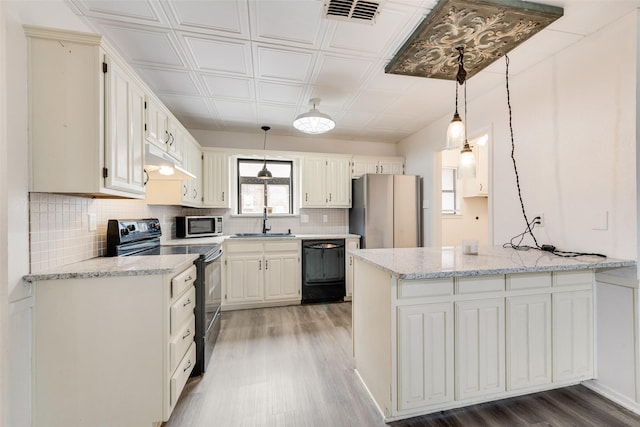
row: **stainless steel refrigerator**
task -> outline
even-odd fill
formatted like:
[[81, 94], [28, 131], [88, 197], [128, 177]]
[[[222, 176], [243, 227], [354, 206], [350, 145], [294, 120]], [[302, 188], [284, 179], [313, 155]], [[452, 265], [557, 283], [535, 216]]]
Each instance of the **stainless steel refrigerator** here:
[[400, 175], [366, 174], [352, 181], [352, 207], [349, 213], [349, 233], [361, 235], [361, 248], [395, 248], [418, 247], [422, 246], [422, 182], [421, 177], [413, 175]]

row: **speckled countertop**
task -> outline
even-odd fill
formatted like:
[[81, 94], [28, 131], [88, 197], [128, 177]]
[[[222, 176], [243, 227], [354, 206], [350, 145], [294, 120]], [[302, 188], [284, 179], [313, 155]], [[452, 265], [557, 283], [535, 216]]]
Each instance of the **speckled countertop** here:
[[99, 257], [55, 268], [42, 272], [24, 276], [25, 281], [32, 282], [46, 280], [57, 280], [75, 278], [91, 278], [125, 276], [157, 275], [169, 273], [178, 268], [187, 268], [199, 256], [196, 254], [178, 255], [137, 256], [117, 257]]
[[333, 239], [359, 238], [359, 235], [351, 234], [330, 233], [328, 234], [295, 234], [294, 232], [293, 236], [271, 237], [260, 237], [262, 236], [236, 238], [231, 235], [226, 235], [214, 237], [200, 237], [184, 239], [172, 239], [164, 241], [161, 244], [166, 246], [192, 244], [220, 244], [227, 240], [232, 241], [261, 240], [273, 241], [276, 240], [290, 240]]
[[550, 253], [536, 250], [520, 251], [499, 246], [479, 247], [478, 255], [464, 255], [461, 247], [424, 248], [370, 249], [362, 249], [349, 251], [356, 257], [368, 263], [375, 265], [400, 279], [421, 279], [464, 276], [470, 276], [549, 271], [611, 268], [635, 266], [635, 261], [591, 256], [582, 256], [575, 258], [567, 258], [556, 256]]

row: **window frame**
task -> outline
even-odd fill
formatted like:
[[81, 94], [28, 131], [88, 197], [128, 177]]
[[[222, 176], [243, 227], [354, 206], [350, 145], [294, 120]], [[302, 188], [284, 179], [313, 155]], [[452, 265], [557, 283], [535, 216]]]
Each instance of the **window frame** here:
[[[267, 194], [269, 184], [284, 185], [288, 185], [289, 189], [289, 212], [285, 213], [274, 213], [269, 215], [278, 216], [283, 216], [294, 215], [294, 169], [295, 165], [293, 160], [276, 160], [241, 157], [237, 157], [236, 162], [236, 183], [237, 189], [236, 194], [237, 198], [236, 209], [236, 214], [240, 216], [253, 216], [262, 215], [262, 213], [250, 212], [242, 212], [242, 184], [264, 184], [263, 197]], [[246, 163], [263, 165], [266, 162], [268, 170], [269, 165], [284, 164], [289, 166], [289, 178], [276, 177], [269, 179], [262, 179], [252, 176], [242, 176], [240, 172], [242, 163]]]
[[[443, 166], [441, 169], [441, 174], [445, 174], [445, 171], [452, 171], [453, 175], [452, 180], [453, 186], [452, 190], [444, 189], [444, 180], [441, 175], [441, 215], [452, 216], [461, 215], [461, 208], [459, 198], [458, 173], [458, 168], [454, 167], [449, 167]], [[453, 195], [454, 210], [445, 210], [443, 206], [442, 199], [445, 193]]]

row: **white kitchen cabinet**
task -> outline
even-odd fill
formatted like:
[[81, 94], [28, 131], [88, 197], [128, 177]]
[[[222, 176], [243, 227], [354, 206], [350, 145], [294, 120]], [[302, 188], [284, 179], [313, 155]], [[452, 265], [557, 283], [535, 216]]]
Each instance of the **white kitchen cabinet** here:
[[107, 188], [133, 193], [144, 194], [144, 145], [143, 138], [145, 93], [141, 87], [137, 85], [123, 66], [116, 59], [107, 56], [104, 61], [107, 67], [106, 90], [106, 117], [105, 121], [106, 127], [105, 162], [107, 166], [106, 183]]
[[504, 298], [485, 299], [463, 301], [455, 303], [455, 368], [456, 376], [455, 395], [456, 401], [505, 391], [505, 357]]
[[146, 118], [145, 135], [145, 140], [150, 143], [158, 147], [165, 152], [181, 163], [182, 159], [180, 126], [169, 112], [156, 97], [148, 94], [145, 105]]
[[464, 178], [463, 183], [463, 197], [488, 197], [489, 188], [488, 187], [488, 144], [483, 145], [476, 145], [472, 148], [476, 157], [476, 176], [473, 178]]
[[[195, 363], [194, 324], [194, 283], [196, 271], [192, 261], [183, 261], [170, 272], [149, 275], [41, 280], [34, 281], [33, 356], [33, 426], [145, 426], [158, 425], [169, 419], [179, 396]], [[173, 278], [183, 277], [180, 287], [172, 286]]]
[[222, 151], [214, 151], [205, 149], [203, 152], [203, 193], [204, 197], [203, 206], [207, 207], [230, 208], [229, 179], [229, 157], [227, 153]]
[[142, 181], [143, 166], [140, 114], [140, 90], [144, 85], [105, 42], [97, 35], [46, 29], [38, 27], [24, 26], [28, 40], [29, 130], [30, 160], [30, 191], [138, 198], [144, 197], [145, 190]]
[[[551, 336], [551, 297], [549, 293], [542, 294], [507, 297], [506, 331], [507, 335], [507, 390], [514, 390], [548, 384], [552, 381]], [[554, 324], [558, 320], [554, 316]]]
[[352, 160], [352, 178], [358, 178], [365, 174], [404, 174], [404, 158], [400, 157], [380, 157], [358, 156], [354, 156]]
[[[347, 253], [346, 259], [345, 272], [345, 291], [346, 293], [345, 300], [351, 300], [353, 295], [354, 269], [354, 264], [353, 255]], [[345, 238], [345, 246], [347, 251], [355, 249], [359, 249], [360, 239], [358, 238]]]
[[398, 352], [398, 407], [400, 411], [426, 407], [452, 401], [454, 397], [454, 373], [453, 366], [454, 336], [453, 303], [441, 303], [401, 306], [397, 308], [398, 316], [398, 334], [397, 338]]
[[320, 156], [308, 155], [304, 157], [302, 169], [302, 188], [301, 207], [306, 208], [347, 208], [351, 206], [351, 177], [350, 158], [346, 156]]
[[559, 292], [553, 293], [553, 381], [589, 379], [593, 377], [593, 290], [582, 290], [580, 291]]
[[187, 206], [198, 207], [202, 206], [204, 196], [202, 188], [203, 184], [202, 167], [202, 153], [199, 144], [189, 135], [184, 135], [183, 146], [183, 167], [190, 172], [195, 175], [195, 179], [183, 180], [182, 182], [181, 197], [182, 205]]
[[225, 242], [224, 254], [223, 287], [223, 309], [227, 310], [232, 309], [299, 303], [301, 299], [301, 247], [300, 240], [292, 240], [273, 242], [264, 242], [260, 240], [242, 241], [235, 240]]

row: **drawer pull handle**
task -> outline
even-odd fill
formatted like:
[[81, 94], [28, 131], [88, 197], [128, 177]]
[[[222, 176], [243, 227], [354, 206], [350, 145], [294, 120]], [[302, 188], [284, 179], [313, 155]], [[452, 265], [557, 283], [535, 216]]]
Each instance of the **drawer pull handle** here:
[[190, 274], [188, 277], [184, 279], [184, 282], [187, 282], [193, 280], [193, 279]]
[[191, 335], [191, 333], [189, 329], [188, 329], [185, 334], [184, 334], [182, 338], [183, 340]]
[[184, 302], [183, 307], [185, 307], [190, 304], [191, 304], [191, 300], [189, 299], [188, 299]]
[[183, 372], [186, 372], [190, 367], [191, 369], [192, 364], [190, 359], [189, 358], [187, 366], [183, 369]]

